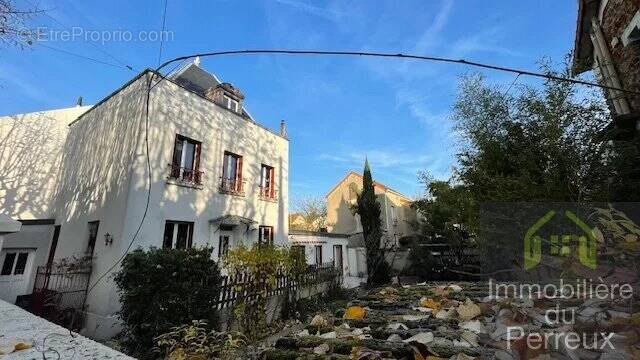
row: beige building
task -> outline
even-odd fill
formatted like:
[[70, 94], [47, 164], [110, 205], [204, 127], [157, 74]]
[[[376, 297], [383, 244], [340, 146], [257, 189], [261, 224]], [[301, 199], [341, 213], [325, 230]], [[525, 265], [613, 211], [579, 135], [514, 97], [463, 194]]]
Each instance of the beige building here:
[[[258, 123], [245, 109], [243, 92], [201, 68], [197, 61], [186, 65], [162, 81], [149, 70], [144, 71], [90, 108], [78, 110], [69, 109], [71, 118], [59, 118], [66, 126], [52, 120], [51, 140], [24, 141], [20, 150], [27, 154], [25, 168], [42, 168], [42, 173], [23, 184], [0, 184], [0, 212], [42, 228], [42, 256], [39, 248], [33, 253], [17, 247], [9, 259], [25, 269], [19, 280], [34, 281], [23, 275], [52, 260], [89, 255], [93, 258], [91, 284], [113, 266], [125, 251], [141, 247], [181, 248], [206, 245], [214, 248], [213, 257], [217, 259], [236, 244], [260, 242], [286, 243], [288, 231], [288, 158], [289, 144], [283, 123], [279, 131], [273, 131]], [[108, 337], [118, 332], [119, 297], [111, 276], [105, 276], [87, 297], [85, 333], [98, 338]], [[15, 141], [15, 131], [26, 125], [15, 122], [24, 115], [3, 117], [1, 124], [10, 121], [17, 126], [1, 127], [0, 139]], [[6, 161], [2, 152], [0, 172], [29, 177], [26, 171], [14, 171], [15, 161]], [[7, 236], [3, 252], [14, 243], [10, 236], [20, 236], [25, 241], [34, 237], [25, 226], [19, 233]], [[146, 90], [152, 80], [148, 113], [146, 118]], [[48, 136], [49, 131], [29, 131], [30, 136]], [[28, 282], [16, 296], [32, 290]]]
[[[358, 194], [362, 191], [363, 183], [362, 175], [352, 171], [336, 184], [326, 196], [327, 204], [327, 219], [328, 231], [332, 233], [349, 234], [357, 234], [362, 232], [362, 228], [358, 214], [354, 214]], [[381, 209], [382, 230], [386, 233], [382, 240], [381, 247], [397, 247], [400, 238], [416, 233], [411, 224], [417, 220], [416, 211], [410, 207], [413, 200], [381, 183], [374, 181], [374, 190]]]

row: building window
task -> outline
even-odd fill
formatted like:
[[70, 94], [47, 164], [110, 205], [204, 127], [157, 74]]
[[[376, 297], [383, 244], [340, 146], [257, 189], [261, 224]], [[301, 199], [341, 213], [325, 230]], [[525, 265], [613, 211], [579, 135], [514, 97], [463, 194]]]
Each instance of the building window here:
[[220, 192], [238, 195], [243, 195], [242, 164], [242, 156], [226, 151], [225, 150], [223, 164], [223, 175], [221, 181]]
[[96, 243], [99, 225], [101, 223], [98, 221], [93, 221], [88, 223], [88, 237], [87, 254], [93, 256], [94, 251]]
[[624, 46], [626, 46], [640, 43], [640, 11], [638, 11], [624, 30], [622, 36], [622, 41]]
[[218, 258], [221, 259], [222, 258], [228, 253], [229, 247], [230, 236], [228, 235], [220, 235], [219, 238], [219, 243], [218, 250], [219, 250], [218, 254]]
[[194, 222], [174, 221], [167, 220], [165, 224], [163, 243], [163, 248], [174, 249], [184, 249], [192, 247], [193, 227]]
[[398, 221], [396, 211], [396, 207], [392, 205], [391, 207], [390, 205], [390, 209], [391, 221], [393, 226], [397, 226], [398, 225]]
[[270, 166], [262, 164], [261, 166], [261, 170], [260, 185], [259, 189], [260, 193], [260, 197], [264, 199], [270, 199], [272, 200], [276, 198], [275, 181], [275, 169]]
[[316, 245], [315, 248], [315, 261], [316, 265], [320, 266], [321, 265], [323, 260], [322, 257], [322, 245]]
[[184, 182], [196, 184], [201, 184], [201, 177], [202, 172], [199, 171], [200, 163], [201, 143], [178, 134], [177, 134], [175, 139], [173, 157], [170, 166], [170, 171], [169, 178], [178, 180]]
[[25, 252], [15, 253], [17, 252], [9, 252], [11, 253], [6, 253], [0, 274], [4, 276], [15, 275], [22, 275], [25, 271], [29, 253]]
[[226, 95], [224, 95], [223, 98], [223, 103], [225, 107], [235, 112], [239, 112], [239, 102]]
[[273, 238], [274, 236], [273, 231], [273, 227], [271, 226], [260, 226], [259, 229], [259, 236], [258, 243], [260, 244], [264, 244], [273, 245]]

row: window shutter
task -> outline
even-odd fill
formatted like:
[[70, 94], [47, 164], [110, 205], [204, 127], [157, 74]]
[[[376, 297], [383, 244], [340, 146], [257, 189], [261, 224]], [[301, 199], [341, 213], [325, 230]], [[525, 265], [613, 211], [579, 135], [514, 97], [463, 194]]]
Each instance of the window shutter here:
[[227, 170], [228, 165], [229, 157], [228, 153], [225, 152], [223, 158], [223, 165], [222, 174], [222, 178], [225, 179], [228, 177]]
[[183, 141], [178, 134], [176, 137], [174, 143], [174, 151], [173, 155], [172, 164], [179, 167], [181, 162], [182, 154]]
[[241, 191], [242, 189], [242, 170], [243, 160], [242, 156], [238, 156], [237, 160], [236, 177], [236, 191]]
[[200, 161], [201, 147], [201, 143], [197, 143], [195, 144], [194, 155], [194, 171], [198, 172], [199, 171]]
[[270, 194], [269, 194], [271, 198], [275, 198], [275, 169], [272, 167], [273, 168], [269, 168], [269, 190]]

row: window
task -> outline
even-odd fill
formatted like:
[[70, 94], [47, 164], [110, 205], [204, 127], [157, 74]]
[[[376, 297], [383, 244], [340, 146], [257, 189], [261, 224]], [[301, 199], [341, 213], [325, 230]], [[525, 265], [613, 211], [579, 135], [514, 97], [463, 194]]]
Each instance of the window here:
[[167, 220], [165, 224], [163, 243], [163, 248], [176, 249], [184, 249], [192, 247], [193, 226], [193, 222], [175, 221], [171, 221]]
[[235, 112], [239, 112], [239, 102], [226, 95], [224, 95], [223, 98], [223, 103], [225, 107]]
[[342, 272], [343, 264], [343, 258], [342, 245], [334, 245], [333, 248], [333, 266], [341, 270]]
[[262, 164], [261, 167], [260, 190], [260, 197], [268, 199], [276, 199], [275, 188], [275, 169], [270, 166]]
[[393, 226], [397, 226], [398, 222], [396, 211], [396, 207], [392, 205], [391, 207], [390, 205], [390, 212], [392, 224]]
[[229, 244], [230, 236], [228, 235], [220, 235], [219, 238], [218, 257], [219, 259], [224, 257], [227, 253], [229, 249]]
[[21, 253], [13, 252], [8, 252], [5, 256], [0, 275], [6, 276], [13, 275], [20, 275], [24, 274], [28, 260], [29, 252], [19, 252]]
[[322, 245], [316, 245], [315, 248], [315, 262], [318, 266], [322, 264]]
[[93, 256], [94, 250], [96, 243], [99, 225], [100, 221], [93, 221], [88, 223], [88, 237], [87, 254]]
[[25, 269], [28, 258], [28, 253], [20, 253], [18, 256], [14, 270], [14, 275], [20, 275], [24, 274]]
[[622, 42], [625, 47], [629, 45], [638, 44], [640, 41], [640, 11], [638, 11], [624, 30], [622, 36]]
[[201, 143], [178, 134], [175, 139], [173, 157], [170, 166], [170, 173], [169, 177], [178, 180], [191, 183], [200, 184], [201, 182], [201, 172], [199, 171], [200, 161]]
[[221, 184], [221, 192], [234, 194], [238, 195], [242, 194], [243, 189], [242, 182], [242, 156], [226, 151], [225, 150], [223, 164], [223, 174]]
[[260, 226], [259, 229], [259, 236], [258, 243], [261, 244], [267, 244], [272, 245], [273, 243], [273, 227], [271, 226]]

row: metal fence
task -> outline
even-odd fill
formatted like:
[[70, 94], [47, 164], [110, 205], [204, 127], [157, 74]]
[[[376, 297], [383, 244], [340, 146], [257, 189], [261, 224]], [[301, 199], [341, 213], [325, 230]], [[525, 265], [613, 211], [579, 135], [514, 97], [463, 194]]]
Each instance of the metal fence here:
[[67, 328], [76, 329], [80, 328], [83, 322], [83, 309], [85, 304], [87, 289], [91, 273], [91, 269], [68, 269], [42, 266], [37, 268], [33, 291], [31, 296], [30, 307], [31, 312], [35, 314]]

